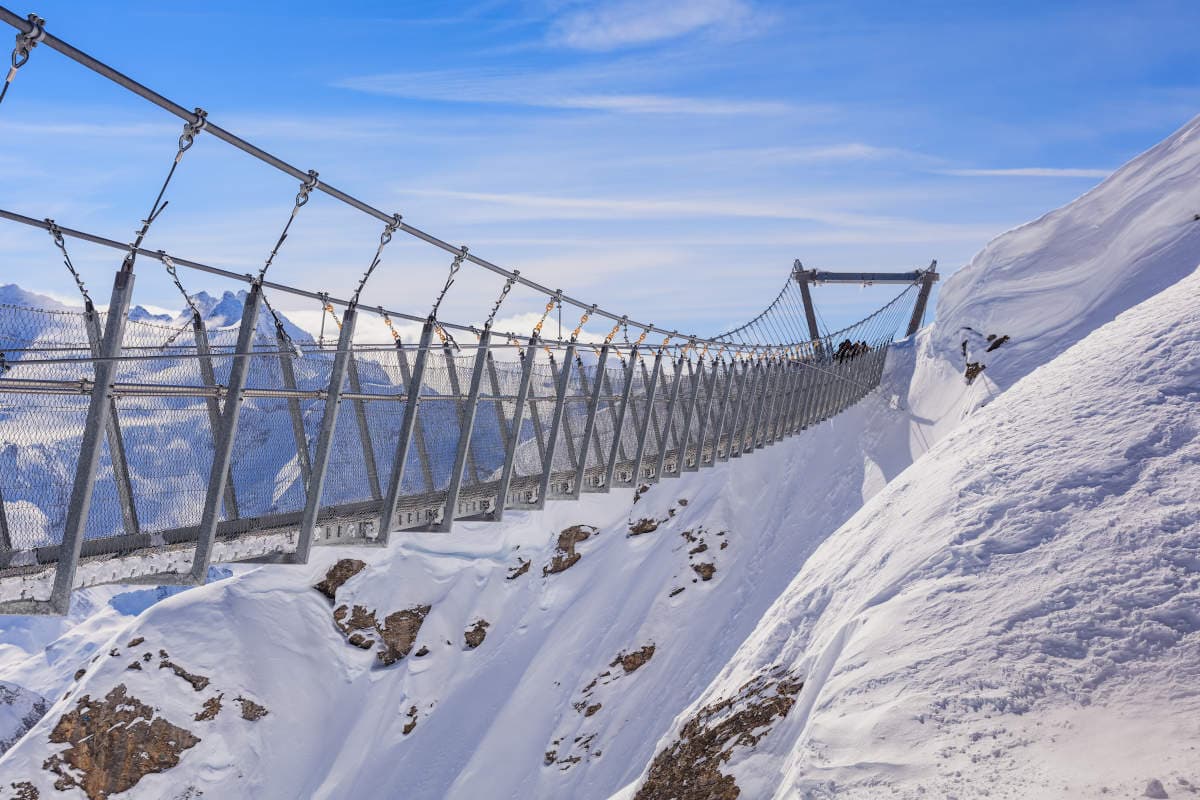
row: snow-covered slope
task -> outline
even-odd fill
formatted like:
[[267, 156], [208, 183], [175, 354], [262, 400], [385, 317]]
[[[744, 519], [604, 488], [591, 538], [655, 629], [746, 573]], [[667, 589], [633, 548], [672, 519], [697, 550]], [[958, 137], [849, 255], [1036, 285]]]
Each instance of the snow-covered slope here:
[[[1155, 781], [1185, 797], [1200, 791], [1200, 314], [1198, 272], [1095, 332], [1022, 381], [962, 426], [876, 497], [818, 549], [720, 677], [680, 719], [680, 726], [710, 704], [732, 697], [754, 676], [786, 671], [804, 686], [786, 701], [795, 705], [754, 748], [734, 747], [722, 768], [749, 797], [1062, 797], [1138, 796]], [[661, 762], [640, 797], [671, 783]], [[694, 741], [704, 732], [695, 725], [685, 733]]]
[[[398, 535], [389, 551], [320, 547], [309, 566], [251, 568], [219, 583], [166, 599], [133, 620], [106, 615], [65, 628], [69, 649], [46, 637], [60, 676], [46, 691], [14, 681], [58, 703], [0, 762], [0, 785], [28, 780], [49, 797], [55, 782], [131, 779], [88, 765], [94, 724], [130, 751], [150, 753], [165, 771], [140, 777], [122, 797], [391, 797], [604, 798], [635, 780], [697, 697], [718, 698], [717, 687], [706, 690], [821, 543], [932, 446], [1015, 383], [1130, 306], [1186, 275], [1187, 248], [1200, 228], [1188, 208], [1200, 206], [1200, 138], [1194, 123], [1070, 206], [998, 239], [944, 286], [936, 324], [892, 351], [883, 387], [848, 413], [761, 453], [656, 486], [635, 501], [628, 491], [552, 506], [541, 514], [510, 514], [502, 525], [462, 524], [450, 535]], [[788, 726], [805, 715], [795, 683], [813, 680], [808, 662], [796, 662], [805, 673], [771, 675], [740, 690], [755, 711], [738, 723], [786, 714]], [[344, 565], [332, 602], [313, 588], [341, 558], [364, 562]], [[1114, 238], [1094, 213], [1101, 206], [1123, 232]], [[1043, 595], [1038, 582], [1012, 591], [1032, 602]], [[986, 366], [971, 384], [962, 375], [968, 361]], [[22, 664], [33, 664], [39, 642], [26, 641]], [[971, 459], [975, 440], [956, 440], [961, 457]], [[66, 663], [85, 670], [77, 682], [63, 679]], [[792, 751], [780, 727], [780, 747], [775, 766]], [[152, 742], [134, 737], [155, 729], [165, 734]], [[94, 602], [95, 589], [80, 593], [77, 603]], [[1057, 246], [1069, 230], [1072, 247]]]

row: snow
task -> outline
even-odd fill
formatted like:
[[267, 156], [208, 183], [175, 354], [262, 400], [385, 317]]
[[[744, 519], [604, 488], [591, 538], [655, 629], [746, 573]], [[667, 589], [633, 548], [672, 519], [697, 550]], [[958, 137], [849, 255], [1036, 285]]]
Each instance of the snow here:
[[[632, 794], [647, 764], [698, 706], [723, 697], [768, 663], [796, 667], [806, 684], [793, 708], [753, 750], [739, 749], [727, 766], [747, 797], [997, 796], [1138, 796], [1155, 779], [1174, 797], [1197, 782], [1197, 538], [1195, 421], [1197, 245], [1200, 232], [1200, 123], [1193, 122], [1074, 203], [997, 239], [944, 284], [934, 325], [893, 349], [881, 389], [841, 416], [758, 453], [654, 486], [636, 501], [628, 490], [506, 516], [502, 524], [459, 523], [452, 534], [399, 534], [389, 548], [319, 547], [309, 565], [241, 567], [228, 579], [158, 601], [133, 618], [120, 614], [116, 586], [77, 592], [70, 619], [6, 621], [0, 629], [0, 678], [57, 702], [0, 761], [0, 785], [26, 779], [52, 797], [48, 733], [81, 696], [101, 697], [118, 684], [203, 740], [166, 773], [145, 776], [125, 797], [175, 797], [192, 788], [214, 797], [600, 798]], [[338, 591], [336, 604], [360, 604], [380, 617], [416, 605], [431, 605], [411, 655], [382, 669], [371, 651], [351, 647], [333, 623], [334, 606], [312, 588], [340, 558], [362, 559], [367, 566]], [[543, 576], [561, 530], [578, 523], [597, 527], [568, 571]], [[200, 693], [165, 669], [128, 669], [140, 652], [158, 650], [213, 684]], [[610, 666], [617, 655], [654, 643], [654, 658], [631, 674]], [[233, 697], [251, 697], [269, 710], [257, 723], [239, 718]], [[222, 692], [226, 708], [214, 721], [195, 721], [203, 701]], [[483, 644], [467, 650], [462, 634], [480, 618], [490, 623]], [[646, 517], [660, 522], [656, 531], [630, 537], [630, 524]], [[967, 360], [986, 365], [974, 383], [962, 377]], [[691, 567], [712, 561], [717, 573], [703, 582]], [[572, 706], [585, 697], [602, 709], [587, 717]], [[507, 580], [524, 559], [532, 562], [527, 574]], [[417, 728], [402, 733], [415, 704]]]

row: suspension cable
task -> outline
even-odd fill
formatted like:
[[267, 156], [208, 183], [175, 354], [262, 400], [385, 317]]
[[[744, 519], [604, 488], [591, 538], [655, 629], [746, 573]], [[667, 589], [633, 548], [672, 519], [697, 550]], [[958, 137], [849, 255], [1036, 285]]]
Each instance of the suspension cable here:
[[299, 211], [308, 202], [310, 193], [318, 184], [318, 172], [309, 169], [307, 179], [302, 182], [295, 199], [292, 211], [276, 243], [270, 252], [258, 275], [258, 279], [261, 283], [288, 235], [289, 230]]
[[514, 270], [514, 274], [507, 279], [500, 293], [492, 307], [488, 317], [484, 325], [484, 330], [490, 330], [496, 315], [501, 305], [511, 290], [519, 275], [519, 270]]
[[48, 231], [54, 243], [59, 249], [63, 257], [65, 265], [75, 282], [84, 300], [86, 309], [90, 310], [94, 308], [92, 300], [80, 275], [74, 266], [66, 247], [62, 231], [53, 219], [48, 218], [44, 221], [48, 227]]
[[357, 305], [362, 291], [371, 275], [381, 261], [383, 249], [391, 242], [393, 235], [401, 225], [401, 214], [395, 213], [390, 221], [386, 223], [385, 228], [380, 237], [380, 243], [372, 261], [362, 277], [351, 299], [351, 305]]
[[32, 13], [26, 17], [31, 27], [29, 31], [18, 31], [11, 59], [11, 65], [3, 86], [0, 90], [0, 103], [2, 103], [12, 82], [20, 69], [29, 59], [32, 49], [46, 38], [45, 20]]

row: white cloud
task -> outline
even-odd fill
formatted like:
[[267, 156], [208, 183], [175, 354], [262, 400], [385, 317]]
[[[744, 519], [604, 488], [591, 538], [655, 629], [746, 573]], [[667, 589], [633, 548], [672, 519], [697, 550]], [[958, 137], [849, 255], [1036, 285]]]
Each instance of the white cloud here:
[[550, 98], [545, 101], [545, 105], [564, 108], [605, 110], [626, 113], [716, 115], [759, 115], [784, 113], [790, 109], [787, 104], [767, 101], [741, 101], [716, 98], [685, 97], [656, 95], [586, 95], [572, 97]]
[[753, 23], [755, 16], [749, 5], [739, 0], [679, 0], [652, 2], [623, 0], [572, 12], [558, 19], [548, 35], [552, 43], [576, 49], [595, 51], [604, 51], [672, 39], [700, 31], [711, 31], [726, 35], [734, 35], [747, 30]]
[[991, 169], [955, 169], [939, 171], [943, 174], [964, 177], [1058, 177], [1081, 178], [1106, 178], [1111, 174], [1112, 170], [1102, 169], [1062, 168], [1028, 167], [1026, 168]]

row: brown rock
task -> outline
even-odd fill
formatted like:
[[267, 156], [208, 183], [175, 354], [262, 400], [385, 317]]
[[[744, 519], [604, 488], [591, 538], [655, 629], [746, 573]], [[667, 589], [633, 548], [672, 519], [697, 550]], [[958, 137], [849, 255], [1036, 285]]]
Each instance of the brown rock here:
[[735, 747], [752, 747], [771, 730], [775, 721], [784, 717], [790, 711], [803, 684], [786, 672], [774, 670], [769, 673], [757, 676], [743, 685], [735, 696], [704, 707], [680, 729], [677, 739], [665, 750], [657, 754], [651, 763], [646, 779], [635, 795], [636, 800], [734, 800], [742, 794], [734, 779], [720, 771], [719, 766], [729, 760]]
[[595, 527], [587, 525], [575, 525], [563, 530], [558, 536], [557, 545], [550, 564], [543, 568], [543, 575], [555, 574], [564, 571], [572, 566], [580, 560], [581, 556], [576, 550], [576, 544], [585, 540], [598, 531]]
[[234, 699], [241, 705], [241, 715], [244, 720], [254, 722], [266, 716], [269, 712], [265, 707], [248, 698], [239, 696]]
[[329, 569], [324, 580], [312, 587], [332, 601], [334, 600], [337, 590], [348, 580], [365, 568], [365, 562], [355, 559], [341, 559]]
[[77, 681], [81, 678], [86, 674], [86, 668], [81, 668], [74, 673], [73, 680]]
[[677, 587], [670, 592], [668, 596], [673, 597], [681, 593], [685, 590], [685, 587]]
[[222, 707], [222, 702], [223, 694], [217, 694], [205, 701], [201, 711], [194, 715], [194, 721], [208, 721], [216, 718]]
[[652, 657], [656, 648], [654, 644], [650, 643], [635, 651], [619, 654], [609, 666], [615, 667], [619, 665], [623, 668], [626, 674], [632, 673], [649, 661]]
[[142, 670], [142, 666], [140, 661], [135, 660], [128, 665], [127, 670], [133, 670], [140, 671]]
[[410, 652], [425, 618], [431, 609], [431, 605], [422, 605], [392, 613], [385, 618], [383, 627], [376, 627], [385, 647], [376, 655], [383, 666], [390, 665], [403, 658]]
[[716, 565], [712, 563], [700, 563], [692, 566], [693, 570], [698, 574], [703, 581], [707, 581], [711, 580], [716, 571]]
[[15, 793], [12, 797], [12, 800], [39, 800], [40, 796], [40, 791], [30, 782], [24, 780], [19, 782], [14, 782], [10, 784]]
[[170, 669], [178, 676], [190, 684], [196, 692], [202, 691], [210, 682], [209, 678], [201, 675], [192, 674], [173, 662], [164, 660], [160, 662], [159, 669]]
[[485, 619], [478, 619], [464, 634], [466, 649], [474, 649], [481, 645], [485, 639], [486, 635], [486, 629], [491, 626]]
[[412, 705], [407, 713], [409, 720], [402, 728], [402, 735], [408, 735], [413, 731], [417, 725], [418, 719], [418, 710], [416, 705]]
[[589, 717], [593, 715], [598, 712], [601, 708], [603, 704], [598, 703], [587, 706], [584, 712], [584, 717]]
[[651, 518], [642, 518], [629, 526], [629, 535], [634, 536], [652, 532], [658, 530], [659, 522]]
[[507, 575], [506, 580], [514, 580], [529, 571], [531, 564], [531, 560], [519, 559], [519, 565], [515, 567], [510, 568], [509, 574]]
[[154, 715], [154, 709], [128, 694], [125, 685], [117, 685], [101, 700], [94, 701], [88, 696], [81, 697], [75, 709], [63, 715], [48, 738], [51, 743], [68, 743], [70, 747], [45, 759], [43, 768], [59, 776], [54, 787], [61, 792], [78, 786], [90, 800], [101, 800], [132, 788], [146, 774], [163, 772], [177, 765], [183, 752], [202, 741], [190, 732]]
[[131, 648], [136, 647], [141, 644], [145, 641], [144, 637], [137, 637], [128, 642], [127, 647]]
[[705, 552], [708, 548], [707, 544], [701, 541], [697, 546], [689, 550], [689, 555], [692, 555], [700, 553]]
[[423, 646], [414, 653], [414, 657], [422, 657], [428, 655], [430, 651], [427, 646]]

